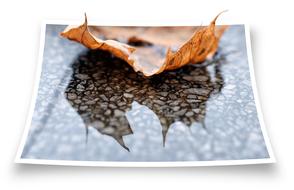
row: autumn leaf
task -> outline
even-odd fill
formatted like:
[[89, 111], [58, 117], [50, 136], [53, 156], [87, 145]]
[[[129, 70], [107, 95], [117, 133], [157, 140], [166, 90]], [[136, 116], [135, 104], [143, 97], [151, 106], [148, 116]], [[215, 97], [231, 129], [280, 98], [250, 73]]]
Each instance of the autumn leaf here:
[[97, 49], [107, 51], [128, 63], [137, 72], [141, 72], [146, 76], [150, 76], [161, 73], [166, 70], [172, 70], [177, 69], [189, 63], [194, 64], [200, 63], [213, 56], [217, 50], [219, 41], [227, 26], [216, 26], [215, 24], [220, 12], [212, 21], [209, 26], [197, 27], [106, 27], [88, 26], [86, 14], [84, 24], [77, 26], [68, 26], [60, 35], [66, 38], [78, 42], [90, 49]]

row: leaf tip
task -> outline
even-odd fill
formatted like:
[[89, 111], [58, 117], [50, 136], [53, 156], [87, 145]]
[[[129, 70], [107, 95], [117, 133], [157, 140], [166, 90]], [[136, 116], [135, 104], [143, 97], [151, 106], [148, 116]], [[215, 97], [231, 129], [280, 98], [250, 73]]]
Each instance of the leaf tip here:
[[85, 11], [84, 16], [85, 17], [84, 24], [86, 24], [87, 26], [88, 21], [87, 20], [87, 16]]
[[222, 14], [228, 11], [228, 9], [224, 10], [217, 14], [217, 15], [211, 22], [211, 24], [215, 25], [215, 23], [218, 17]]

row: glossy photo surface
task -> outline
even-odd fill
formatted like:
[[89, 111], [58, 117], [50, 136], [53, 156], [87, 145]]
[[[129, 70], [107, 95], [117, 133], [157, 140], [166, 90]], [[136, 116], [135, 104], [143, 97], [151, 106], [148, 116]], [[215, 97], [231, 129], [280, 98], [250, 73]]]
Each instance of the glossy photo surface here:
[[89, 50], [80, 44], [61, 38], [59, 34], [66, 26], [60, 25], [46, 24], [45, 42], [40, 79], [31, 122], [21, 155], [21, 159], [62, 160], [79, 161], [129, 161], [133, 162], [198, 161], [242, 160], [247, 159], [265, 159], [270, 157], [261, 128], [253, 91], [246, 44], [244, 25], [231, 25], [221, 39], [218, 50], [212, 59], [200, 64], [188, 65], [173, 71], [167, 71], [151, 77], [146, 77], [140, 73], [134, 71], [132, 67], [107, 52], [96, 50]]

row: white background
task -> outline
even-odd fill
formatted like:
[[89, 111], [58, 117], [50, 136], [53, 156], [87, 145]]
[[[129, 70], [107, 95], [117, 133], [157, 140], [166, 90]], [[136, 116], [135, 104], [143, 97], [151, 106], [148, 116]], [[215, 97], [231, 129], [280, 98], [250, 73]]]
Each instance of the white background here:
[[[96, 189], [109, 188], [150, 189], [154, 188], [167, 189], [263, 189], [294, 188], [293, 181], [294, 177], [294, 127], [293, 123], [294, 91], [294, 47], [294, 25], [294, 6], [288, 1], [217, 1], [213, 2], [208, 0], [194, 1], [181, 0], [175, 1], [139, 1], [123, 0], [115, 2], [111, 0], [97, 1], [52, 0], [48, 1], [11, 1], [0, 1], [0, 67], [0, 156], [0, 189], [72, 189]], [[45, 19], [57, 19], [82, 20], [83, 13], [87, 12], [89, 20], [99, 20], [104, 23], [139, 24], [179, 23], [186, 24], [207, 24], [220, 10], [229, 9], [219, 20], [220, 24], [245, 22], [250, 24], [255, 73], [260, 98], [266, 126], [274, 151], [277, 160], [277, 164], [263, 165], [211, 167], [177, 168], [113, 168], [22, 165], [14, 164], [14, 159], [24, 127], [33, 87], [38, 55], [41, 21]]]

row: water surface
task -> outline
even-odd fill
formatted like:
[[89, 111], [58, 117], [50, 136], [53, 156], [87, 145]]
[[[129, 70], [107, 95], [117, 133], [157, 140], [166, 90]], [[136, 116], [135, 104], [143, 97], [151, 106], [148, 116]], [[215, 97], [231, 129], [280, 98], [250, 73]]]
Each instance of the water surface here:
[[218, 53], [213, 59], [200, 65], [188, 65], [180, 69], [163, 73], [149, 78], [144, 77], [139, 73], [134, 72], [132, 68], [122, 61], [105, 52], [88, 50], [78, 44], [59, 37], [58, 33], [62, 31], [65, 26], [57, 25], [47, 25], [43, 64], [39, 90], [30, 131], [22, 156], [26, 158], [69, 160], [126, 161], [185, 161], [210, 160], [248, 159], [269, 157], [261, 131], [254, 100], [251, 84], [246, 48], [244, 28], [242, 25], [234, 25], [223, 35]]

